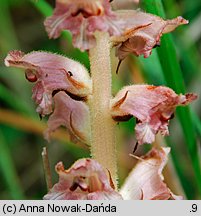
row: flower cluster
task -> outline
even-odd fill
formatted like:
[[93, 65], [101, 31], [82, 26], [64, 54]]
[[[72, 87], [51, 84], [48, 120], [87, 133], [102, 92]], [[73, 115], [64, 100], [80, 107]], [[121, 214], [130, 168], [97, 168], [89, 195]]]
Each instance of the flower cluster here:
[[[61, 126], [65, 126], [73, 138], [89, 145], [92, 135], [91, 112], [89, 104], [95, 90], [91, 76], [85, 67], [79, 63], [73, 60], [63, 56], [42, 51], [37, 51], [26, 54], [20, 51], [11, 51], [5, 59], [5, 65], [9, 67], [17, 67], [25, 69], [26, 80], [34, 83], [32, 98], [37, 105], [36, 110], [42, 118], [43, 116], [50, 115], [47, 123], [48, 127], [45, 133], [45, 139], [50, 140], [51, 133]], [[74, 46], [82, 50], [90, 50], [96, 46], [96, 40], [95, 31], [106, 32], [110, 35], [110, 42], [116, 50], [116, 57], [121, 61], [131, 53], [137, 56], [142, 55], [146, 58], [150, 55], [153, 48], [160, 45], [160, 39], [163, 34], [170, 32], [180, 25], [186, 24], [189, 22], [181, 17], [170, 20], [164, 20], [160, 17], [137, 10], [124, 10], [116, 11], [112, 10], [109, 0], [56, 0], [56, 6], [52, 16], [47, 18], [44, 23], [46, 29], [50, 38], [58, 38], [63, 30], [68, 30], [72, 33]], [[70, 169], [66, 170], [61, 162], [56, 165], [56, 171], [59, 176], [59, 183], [58, 181], [43, 199], [162, 199], [178, 199], [182, 198], [174, 195], [163, 181], [162, 171], [167, 161], [167, 156], [170, 150], [169, 148], [161, 148], [157, 149], [153, 148], [152, 150], [140, 159], [119, 191], [115, 187], [114, 180], [110, 175], [110, 170], [106, 173], [107, 167], [102, 167], [102, 164], [93, 159], [79, 159]], [[164, 136], [169, 134], [168, 128], [169, 120], [173, 118], [174, 112], [177, 106], [184, 106], [190, 103], [198, 97], [194, 94], [177, 94], [170, 88], [163, 86], [157, 86], [142, 84], [127, 86], [120, 90], [114, 97], [109, 99], [109, 108], [108, 110], [111, 121], [116, 122], [125, 121], [133, 117], [137, 119], [135, 129], [136, 139], [139, 144], [152, 143], [155, 139], [155, 134], [160, 133]]]
[[[41, 116], [50, 115], [48, 122], [48, 128], [45, 133], [48, 140], [51, 132], [56, 130], [60, 125], [64, 126], [76, 137], [80, 140], [89, 144], [90, 136], [90, 117], [89, 108], [87, 104], [88, 97], [90, 97], [92, 90], [92, 82], [88, 72], [81, 64], [65, 57], [53, 54], [42, 52], [33, 52], [26, 55], [19, 51], [11, 51], [4, 61], [7, 66], [11, 66], [25, 68], [26, 78], [31, 82], [37, 82], [33, 88], [33, 93], [32, 97], [38, 106], [36, 110]], [[162, 135], [169, 135], [168, 126], [169, 120], [173, 117], [174, 111], [177, 106], [185, 106], [197, 98], [196, 94], [177, 95], [172, 89], [163, 86], [143, 85], [132, 85], [123, 88], [110, 102], [110, 106], [111, 118], [118, 122], [128, 120], [132, 117], [137, 118], [137, 124], [135, 128], [136, 132], [136, 137], [139, 144], [148, 143], [153, 143], [155, 136], [159, 131]]]
[[120, 199], [129, 200], [156, 200], [179, 199], [183, 197], [174, 195], [163, 181], [162, 171], [164, 167], [167, 162], [167, 156], [170, 150], [169, 148], [162, 148], [158, 150], [153, 149], [140, 159], [143, 159], [138, 162], [128, 177], [125, 181], [121, 189], [117, 192], [114, 187], [104, 170], [95, 160], [89, 159], [81, 159], [77, 161], [67, 170], [64, 169], [62, 162], [58, 163], [55, 168], [59, 176], [59, 182], [55, 184], [48, 194], [44, 196], [44, 199], [55, 199], [59, 200], [74, 199], [89, 199], [96, 200], [111, 199], [116, 200]]

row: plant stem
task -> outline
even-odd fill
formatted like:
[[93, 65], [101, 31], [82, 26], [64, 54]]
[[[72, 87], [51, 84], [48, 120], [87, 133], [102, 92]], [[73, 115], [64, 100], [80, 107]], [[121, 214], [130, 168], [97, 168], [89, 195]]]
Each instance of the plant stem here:
[[42, 152], [42, 156], [44, 169], [46, 182], [47, 186], [47, 190], [49, 191], [52, 187], [52, 178], [51, 171], [50, 167], [48, 154], [47, 149], [48, 148], [44, 147]]
[[110, 49], [109, 34], [102, 32], [96, 32], [96, 46], [90, 50], [89, 55], [91, 67], [91, 75], [93, 82], [93, 90], [92, 95], [90, 99], [91, 123], [91, 133], [92, 131], [91, 140], [91, 153], [92, 157], [96, 160], [106, 169], [110, 172], [113, 181], [116, 186], [117, 182], [117, 163], [115, 137], [115, 122], [112, 120], [109, 107], [110, 107], [111, 91], [111, 70], [110, 53]]

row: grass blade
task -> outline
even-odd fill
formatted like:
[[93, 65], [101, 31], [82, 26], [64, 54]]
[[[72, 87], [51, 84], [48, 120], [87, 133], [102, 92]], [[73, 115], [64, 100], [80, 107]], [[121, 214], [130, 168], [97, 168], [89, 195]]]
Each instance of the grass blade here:
[[[174, 89], [178, 93], [185, 93], [185, 87], [183, 78], [180, 66], [177, 60], [176, 52], [174, 46], [172, 37], [169, 33], [168, 35], [164, 35], [161, 41], [162, 46], [157, 49], [158, 55], [163, 69], [163, 73], [168, 86]], [[189, 107], [182, 108], [177, 108], [177, 112], [186, 142], [186, 146], [188, 150], [192, 163], [192, 165], [197, 184], [197, 187], [201, 195], [201, 174], [199, 154], [198, 146], [196, 142], [196, 138], [192, 120]], [[143, 0], [142, 3], [146, 11], [160, 16], [165, 18], [165, 12], [164, 14], [163, 6], [161, 0]]]
[[13, 164], [14, 164], [10, 155], [9, 147], [7, 145], [5, 139], [3, 135], [0, 130], [0, 169], [1, 170], [4, 177], [12, 199], [23, 199], [25, 198], [23, 194], [22, 189], [19, 183], [18, 177], [14, 166]]

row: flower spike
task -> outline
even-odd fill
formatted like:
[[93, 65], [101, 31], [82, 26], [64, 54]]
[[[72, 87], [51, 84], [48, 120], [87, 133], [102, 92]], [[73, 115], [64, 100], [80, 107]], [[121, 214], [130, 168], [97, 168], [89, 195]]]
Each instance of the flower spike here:
[[132, 116], [133, 116], [137, 119], [137, 123], [135, 129], [136, 134], [136, 138], [139, 144], [148, 143], [152, 143], [155, 139], [155, 135], [159, 132], [163, 135], [169, 135], [168, 126], [169, 121], [172, 117], [176, 107], [179, 106], [184, 106], [188, 104], [197, 98], [197, 95], [194, 94], [178, 95], [171, 89], [167, 87], [160, 86], [144, 85], [134, 85], [125, 87], [117, 94], [115, 98], [111, 100], [111, 113], [114, 120], [120, 121], [125, 119], [126, 120]]

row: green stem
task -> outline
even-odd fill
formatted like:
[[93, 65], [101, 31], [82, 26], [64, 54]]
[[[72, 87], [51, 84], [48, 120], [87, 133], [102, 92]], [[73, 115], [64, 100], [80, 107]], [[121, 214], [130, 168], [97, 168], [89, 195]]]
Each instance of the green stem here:
[[92, 96], [90, 100], [91, 118], [91, 128], [92, 132], [91, 141], [91, 150], [92, 158], [96, 159], [100, 164], [110, 172], [113, 181], [116, 185], [117, 175], [117, 166], [116, 162], [117, 160], [116, 155], [115, 132], [115, 123], [112, 119], [110, 113], [110, 108], [109, 110], [111, 95], [111, 72], [110, 51], [109, 34], [102, 32], [96, 32], [96, 46], [90, 50], [89, 56], [90, 60], [91, 68], [91, 75], [93, 82], [93, 89]]
[[[174, 89], [178, 93], [185, 93], [185, 87], [181, 70], [180, 66], [177, 59], [176, 52], [174, 46], [173, 40], [170, 34], [163, 36], [161, 42], [161, 47], [157, 49], [158, 54], [166, 81], [168, 86]], [[198, 147], [196, 140], [195, 132], [193, 129], [193, 124], [190, 112], [189, 107], [184, 107], [179, 109], [178, 107], [177, 112], [186, 142], [186, 146], [187, 148], [192, 162], [192, 166], [194, 171], [194, 175], [197, 183], [197, 187], [201, 194], [201, 176], [200, 159]], [[160, 16], [165, 17], [163, 6], [161, 0], [143, 0], [142, 3], [146, 11]]]

